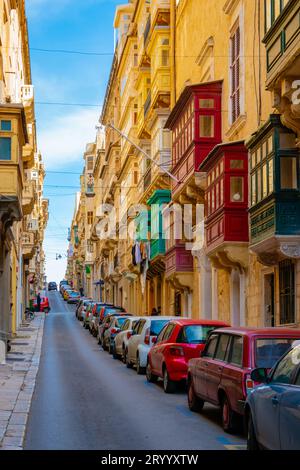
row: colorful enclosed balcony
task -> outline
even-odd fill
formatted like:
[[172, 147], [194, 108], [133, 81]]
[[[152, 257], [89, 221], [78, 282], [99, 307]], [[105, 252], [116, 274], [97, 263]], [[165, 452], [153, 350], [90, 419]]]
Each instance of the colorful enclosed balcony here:
[[164, 258], [166, 251], [166, 240], [165, 240], [163, 223], [162, 212], [165, 206], [170, 203], [171, 197], [171, 190], [155, 190], [147, 203], [151, 209], [151, 240], [150, 245], [151, 259], [151, 267], [153, 268], [157, 267], [159, 270], [164, 271], [165, 265]]
[[256, 253], [263, 264], [269, 265], [276, 264], [284, 258], [300, 258], [300, 180], [299, 169], [300, 155], [299, 150], [296, 146], [296, 134], [281, 124], [281, 115], [273, 114], [261, 129], [246, 143], [250, 153], [251, 168], [250, 173], [251, 177], [250, 208], [250, 246], [252, 251]]
[[207, 173], [207, 187], [205, 193], [205, 228], [206, 252], [209, 257], [214, 260], [216, 265], [220, 264], [227, 268], [243, 268], [247, 266], [248, 252], [248, 153], [243, 141], [238, 141], [217, 145], [208, 155], [200, 166], [200, 170]]
[[185, 200], [196, 201], [203, 201], [203, 191], [205, 188], [205, 175], [199, 171], [199, 166], [214, 147], [221, 142], [221, 112], [222, 90], [222, 81], [216, 81], [197, 85], [187, 86], [179, 98], [168, 119], [165, 127], [172, 131], [172, 172], [177, 178], [179, 182], [172, 182], [172, 198], [181, 202], [185, 202]]

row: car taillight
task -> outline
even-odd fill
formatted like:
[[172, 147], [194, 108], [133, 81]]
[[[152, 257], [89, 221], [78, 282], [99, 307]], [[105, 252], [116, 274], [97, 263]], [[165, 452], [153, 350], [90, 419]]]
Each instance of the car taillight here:
[[169, 351], [172, 356], [180, 356], [180, 357], [184, 356], [184, 352], [183, 348], [178, 346], [173, 346], [175, 347], [170, 347]]
[[246, 395], [248, 395], [259, 383], [254, 382], [251, 378], [250, 374], [246, 374], [245, 379], [245, 387]]
[[127, 339], [129, 339], [132, 335], [132, 333], [131, 332], [127, 332]]
[[116, 334], [118, 330], [116, 328], [112, 328], [111, 330], [111, 334]]
[[150, 328], [147, 328], [146, 332], [145, 333], [145, 338], [144, 342], [146, 345], [150, 345]]

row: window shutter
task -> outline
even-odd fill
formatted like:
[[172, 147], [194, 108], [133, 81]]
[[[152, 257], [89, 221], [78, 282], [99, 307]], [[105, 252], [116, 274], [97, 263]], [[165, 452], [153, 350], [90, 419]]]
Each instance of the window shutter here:
[[234, 123], [240, 114], [240, 29], [238, 26], [231, 38], [231, 113], [232, 123]]

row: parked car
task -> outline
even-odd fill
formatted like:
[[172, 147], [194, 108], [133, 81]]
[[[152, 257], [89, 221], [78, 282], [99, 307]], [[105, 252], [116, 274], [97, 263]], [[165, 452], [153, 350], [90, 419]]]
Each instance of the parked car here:
[[63, 287], [67, 285], [68, 285], [68, 281], [66, 280], [62, 280], [61, 282], [60, 280], [59, 289], [61, 293]]
[[57, 291], [57, 286], [56, 282], [49, 282], [48, 285], [48, 291], [52, 291], [53, 290]]
[[129, 338], [130, 338], [132, 334], [132, 330], [133, 330], [136, 324], [140, 319], [140, 317], [127, 317], [121, 328], [119, 333], [116, 336], [114, 340], [113, 351], [113, 357], [116, 359], [121, 358], [124, 360], [125, 351], [127, 347]]
[[163, 328], [159, 334], [155, 343], [149, 351], [147, 365], [146, 374], [148, 382], [155, 382], [159, 377], [163, 379], [164, 392], [168, 393], [172, 393], [175, 389], [178, 382], [187, 380], [188, 361], [193, 358], [199, 357], [200, 352], [204, 349], [208, 334], [217, 328], [230, 326], [222, 322], [218, 321], [200, 320], [196, 320], [177, 318], [176, 320], [172, 320], [167, 324]]
[[89, 329], [92, 335], [96, 337], [97, 335], [98, 328], [100, 315], [100, 312], [103, 307], [108, 305], [102, 302], [95, 302], [93, 307], [91, 315], [89, 317]]
[[169, 321], [177, 318], [178, 317], [156, 316], [150, 316], [148, 317], [142, 317], [133, 329], [132, 334], [128, 342], [127, 348], [125, 351], [125, 363], [128, 368], [135, 366], [138, 374], [141, 374], [145, 372], [147, 364], [147, 359], [149, 351], [155, 342], [157, 337], [162, 329]]
[[64, 301], [68, 301], [70, 295], [73, 291], [71, 287], [70, 288], [66, 287], [65, 289], [64, 287], [63, 296]]
[[72, 287], [68, 285], [62, 285], [60, 292], [63, 298], [64, 296], [65, 291], [70, 290], [72, 290]]
[[127, 319], [128, 317], [124, 315], [120, 316], [112, 316], [108, 327], [104, 330], [103, 337], [102, 346], [104, 350], [108, 350], [109, 354], [113, 354], [113, 350], [114, 340], [120, 331], [122, 326]]
[[83, 299], [83, 300], [80, 306], [77, 311], [77, 316], [78, 320], [83, 321], [84, 315], [85, 317], [85, 312], [87, 307], [92, 301], [92, 299]]
[[247, 446], [248, 450], [257, 450], [261, 448], [271, 450], [300, 450], [300, 345], [298, 340], [292, 347], [277, 363], [270, 372], [265, 368], [254, 369], [251, 374], [251, 378], [253, 382], [263, 384], [258, 386], [248, 395], [245, 410], [245, 414], [248, 432], [247, 435]]
[[92, 314], [92, 310], [94, 306], [95, 302], [96, 301], [89, 301], [89, 302], [84, 309], [82, 313], [83, 321], [83, 327], [87, 329], [89, 329], [89, 321], [90, 317]]
[[109, 315], [111, 312], [111, 310], [122, 312], [125, 312], [125, 309], [121, 307], [117, 307], [111, 304], [107, 304], [103, 305], [100, 311], [99, 319], [99, 323], [102, 323], [105, 317]]
[[67, 301], [68, 304], [77, 304], [79, 302], [80, 298], [80, 293], [76, 291], [70, 291], [69, 294]]
[[[40, 311], [47, 313], [51, 310], [50, 307], [49, 301], [48, 297], [44, 297], [46, 296], [42, 297], [41, 298]], [[36, 299], [33, 304], [34, 310], [37, 311], [37, 304]]]
[[98, 324], [97, 339], [97, 341], [99, 345], [103, 345], [103, 339], [105, 330], [108, 329], [111, 321], [112, 317], [121, 316], [126, 316], [130, 315], [125, 312], [121, 312], [117, 310], [110, 309], [108, 315], [104, 318], [103, 322]]
[[223, 429], [227, 432], [233, 432], [241, 426], [245, 403], [248, 394], [256, 384], [251, 378], [251, 371], [259, 366], [270, 370], [281, 356], [290, 348], [293, 341], [300, 338], [300, 330], [279, 328], [265, 328], [261, 329], [241, 328], [222, 328], [212, 332], [209, 337], [205, 348], [200, 357], [189, 360], [188, 377], [188, 400], [189, 408], [193, 411], [202, 411], [205, 401], [221, 407]]

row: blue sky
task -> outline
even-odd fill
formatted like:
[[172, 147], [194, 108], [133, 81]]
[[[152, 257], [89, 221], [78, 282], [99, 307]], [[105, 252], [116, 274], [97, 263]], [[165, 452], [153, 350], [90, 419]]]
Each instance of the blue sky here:
[[[79, 178], [83, 165], [82, 156], [86, 143], [93, 141], [95, 137], [95, 126], [98, 121], [104, 96], [113, 54], [113, 21], [116, 5], [122, 3], [118, 0], [26, 0], [26, 7], [30, 39], [32, 78], [35, 89], [36, 113], [38, 136], [38, 146], [42, 153], [46, 168], [47, 175], [45, 181], [44, 195], [50, 199], [50, 215], [45, 240], [47, 281], [63, 279], [66, 265], [67, 231], [73, 215], [76, 191], [79, 186]], [[33, 49], [50, 49], [87, 52], [106, 53], [103, 56], [42, 52]], [[99, 107], [63, 106], [37, 104], [41, 102], [79, 103], [99, 104]], [[62, 261], [56, 261], [56, 253], [63, 255]]]

